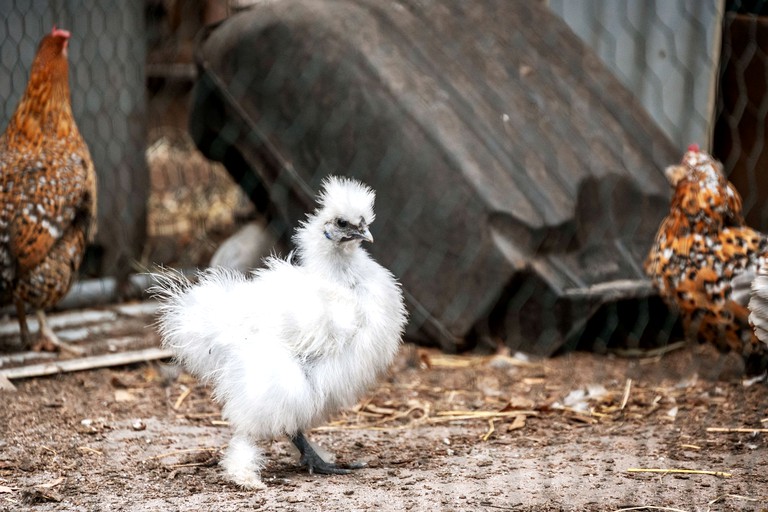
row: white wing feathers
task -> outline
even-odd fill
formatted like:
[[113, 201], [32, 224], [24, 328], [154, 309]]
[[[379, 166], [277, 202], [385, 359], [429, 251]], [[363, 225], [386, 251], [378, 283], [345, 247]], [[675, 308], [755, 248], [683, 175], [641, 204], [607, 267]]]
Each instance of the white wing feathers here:
[[749, 319], [753, 326], [757, 338], [764, 343], [768, 344], [768, 270], [767, 266], [763, 266], [759, 271], [758, 275], [752, 283], [752, 295], [749, 304], [750, 314]]
[[201, 379], [208, 380], [223, 366], [224, 358], [235, 357], [249, 345], [279, 344], [292, 355], [304, 359], [311, 359], [321, 354], [335, 353], [346, 345], [359, 327], [360, 319], [356, 313], [355, 298], [349, 290], [313, 276], [304, 269], [281, 259], [269, 259], [267, 267], [248, 276], [223, 268], [212, 268], [199, 273], [198, 283], [193, 286], [179, 273], [164, 274], [158, 279], [173, 286], [156, 287], [155, 293], [163, 302], [159, 324], [165, 347], [172, 349], [180, 362]]

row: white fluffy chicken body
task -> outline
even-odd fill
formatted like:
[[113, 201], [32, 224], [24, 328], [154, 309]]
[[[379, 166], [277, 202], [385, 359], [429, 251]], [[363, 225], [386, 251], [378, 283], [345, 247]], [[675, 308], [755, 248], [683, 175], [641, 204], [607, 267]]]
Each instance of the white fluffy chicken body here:
[[756, 336], [764, 345], [768, 346], [768, 262], [762, 265], [758, 272], [758, 274], [751, 284], [751, 297], [749, 303], [749, 309], [750, 311], [749, 320], [753, 327]]
[[194, 286], [181, 277], [167, 274], [159, 275], [155, 293], [162, 302], [159, 326], [164, 346], [171, 348], [179, 361], [192, 373], [212, 385], [215, 399], [222, 403], [223, 417], [229, 421], [235, 433], [222, 463], [230, 479], [245, 487], [256, 488], [262, 485], [258, 474], [265, 463], [253, 440], [287, 435], [302, 453], [301, 461], [313, 473], [345, 473], [349, 471], [322, 460], [306, 441], [302, 432], [326, 420], [341, 408], [354, 404], [392, 363], [407, 319], [400, 287], [390, 272], [374, 261], [360, 245], [363, 240], [373, 241], [367, 227], [373, 220], [374, 191], [355, 180], [331, 177], [324, 182], [318, 209], [299, 227], [294, 238], [297, 248], [295, 257], [267, 259], [265, 267], [248, 276], [216, 267], [202, 272]]

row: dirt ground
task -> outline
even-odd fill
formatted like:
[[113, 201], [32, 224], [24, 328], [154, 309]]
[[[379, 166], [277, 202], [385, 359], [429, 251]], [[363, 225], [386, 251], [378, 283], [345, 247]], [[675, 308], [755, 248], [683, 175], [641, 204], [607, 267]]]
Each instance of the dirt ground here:
[[[309, 434], [341, 461], [364, 461], [368, 467], [345, 476], [310, 475], [297, 466], [297, 456], [284, 439], [263, 443], [271, 460], [263, 473], [266, 491], [245, 492], [224, 480], [217, 464], [230, 432], [206, 389], [164, 361], [14, 381], [17, 391], [0, 391], [0, 510], [80, 511], [271, 510], [407, 510], [411, 511], [670, 510], [699, 511], [768, 510], [768, 388], [764, 381], [745, 385], [736, 361], [699, 347], [685, 347], [659, 356], [633, 359], [578, 353], [541, 361], [505, 356], [450, 356], [405, 344], [389, 376], [359, 404]], [[150, 346], [157, 340], [145, 317], [138, 315], [132, 330]], [[98, 339], [100, 319], [82, 331], [87, 340]], [[631, 472], [632, 468], [690, 470], [694, 473]], [[711, 431], [718, 428], [746, 428], [744, 432]]]

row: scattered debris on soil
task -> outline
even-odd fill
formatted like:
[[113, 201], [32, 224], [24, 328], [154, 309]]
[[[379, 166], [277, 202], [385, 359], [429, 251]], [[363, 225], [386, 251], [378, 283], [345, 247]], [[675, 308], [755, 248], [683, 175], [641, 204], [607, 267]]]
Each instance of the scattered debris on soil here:
[[[43, 510], [296, 510], [605, 510], [768, 511], [768, 432], [768, 389], [764, 381], [742, 381], [738, 358], [716, 354], [707, 347], [685, 347], [651, 358], [628, 359], [577, 352], [553, 359], [532, 360], [522, 355], [454, 356], [405, 344], [391, 373], [365, 399], [311, 432], [311, 437], [344, 462], [365, 461], [367, 467], [347, 476], [310, 475], [297, 465], [297, 456], [286, 440], [263, 442], [270, 460], [262, 475], [268, 489], [262, 492], [245, 492], [223, 479], [218, 461], [231, 433], [208, 389], [169, 363], [160, 361], [12, 381], [17, 391], [0, 391], [4, 405], [0, 413], [0, 510]], [[150, 327], [152, 306], [134, 306], [133, 312], [144, 307], [143, 327], [136, 316], [133, 334], [150, 346], [158, 340]], [[86, 326], [93, 343], [109, 346], [97, 334], [120, 322], [111, 318]], [[79, 342], [94, 354], [89, 342]]]

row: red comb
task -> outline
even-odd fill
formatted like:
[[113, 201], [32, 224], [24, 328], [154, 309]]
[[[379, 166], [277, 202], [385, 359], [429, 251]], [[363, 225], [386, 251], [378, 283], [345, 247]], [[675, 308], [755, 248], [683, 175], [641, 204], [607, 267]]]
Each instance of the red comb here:
[[688, 152], [700, 152], [700, 148], [698, 144], [697, 143], [693, 143], [689, 145], [687, 149]]
[[55, 24], [52, 29], [51, 34], [52, 36], [57, 37], [55, 36], [66, 38], [64, 39], [69, 39], [71, 35], [69, 31], [62, 29], [56, 28]]

